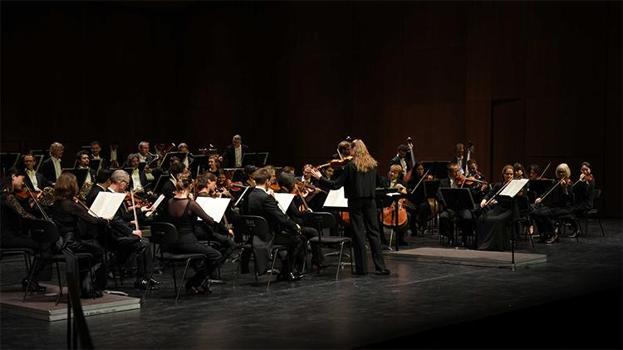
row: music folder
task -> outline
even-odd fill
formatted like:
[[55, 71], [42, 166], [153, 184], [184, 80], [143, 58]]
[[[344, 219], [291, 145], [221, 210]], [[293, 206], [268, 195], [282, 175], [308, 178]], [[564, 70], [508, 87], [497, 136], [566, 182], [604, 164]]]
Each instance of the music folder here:
[[106, 219], [112, 219], [122, 203], [125, 198], [125, 193], [119, 193], [107, 192], [103, 191], [99, 192], [96, 198], [92, 204], [90, 208], [89, 214], [93, 216], [100, 217]]
[[149, 209], [149, 210], [145, 215], [146, 217], [150, 217], [155, 211], [164, 199], [165, 197], [162, 193], [152, 205]]
[[442, 188], [440, 189], [443, 202], [444, 202], [446, 207], [455, 211], [467, 209], [472, 210], [476, 208], [470, 189], [466, 188]]
[[344, 194], [344, 187], [340, 187], [339, 189], [335, 190], [330, 190], [324, 202], [323, 207], [334, 208], [348, 208], [348, 200]]
[[512, 198], [515, 197], [518, 192], [527, 184], [529, 180], [527, 179], [514, 179], [516, 180], [511, 180], [511, 182], [507, 185], [506, 186], [499, 195], [502, 196], [507, 196]]
[[287, 210], [295, 195], [294, 194], [286, 193], [274, 193], [274, 196], [278, 203], [279, 208], [281, 209], [284, 214], [286, 214]]
[[[206, 213], [209, 216], [216, 222], [220, 222], [222, 219], [226, 211], [231, 200], [230, 198], [221, 198], [201, 197], [197, 197], [196, 202]], [[202, 221], [201, 218], [198, 217], [198, 221]]]

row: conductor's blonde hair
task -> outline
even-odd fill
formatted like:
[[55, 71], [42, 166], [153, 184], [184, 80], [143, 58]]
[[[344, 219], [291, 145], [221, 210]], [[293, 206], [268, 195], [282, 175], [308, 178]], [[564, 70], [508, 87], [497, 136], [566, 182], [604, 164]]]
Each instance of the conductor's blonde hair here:
[[354, 149], [353, 162], [357, 170], [361, 172], [367, 172], [377, 167], [377, 162], [370, 154], [366, 146], [362, 140], [357, 139], [353, 141]]

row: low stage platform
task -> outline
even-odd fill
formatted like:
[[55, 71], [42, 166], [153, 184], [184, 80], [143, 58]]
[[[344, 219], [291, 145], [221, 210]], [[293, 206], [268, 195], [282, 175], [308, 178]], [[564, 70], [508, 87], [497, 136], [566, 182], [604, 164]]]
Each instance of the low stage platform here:
[[[404, 249], [390, 252], [394, 256], [405, 257], [442, 263], [480, 266], [491, 267], [512, 267], [512, 253], [504, 251], [487, 251], [464, 249], [429, 247], [421, 247], [423, 248]], [[547, 254], [526, 253], [516, 252], [514, 258], [516, 267], [538, 264], [547, 262]]]

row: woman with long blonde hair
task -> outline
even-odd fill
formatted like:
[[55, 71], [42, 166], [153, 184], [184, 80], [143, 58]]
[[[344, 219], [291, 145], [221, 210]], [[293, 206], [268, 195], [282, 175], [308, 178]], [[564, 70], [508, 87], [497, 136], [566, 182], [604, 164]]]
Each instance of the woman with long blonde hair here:
[[375, 267], [376, 274], [387, 275], [391, 272], [386, 269], [382, 253], [375, 198], [375, 192], [377, 185], [381, 185], [382, 181], [377, 172], [377, 162], [370, 154], [364, 142], [357, 138], [352, 145], [352, 161], [345, 165], [339, 177], [332, 181], [322, 176], [321, 172], [316, 169], [312, 169], [312, 176], [319, 180], [321, 186], [336, 189], [344, 187], [345, 196], [348, 200], [348, 206], [353, 233], [353, 245], [355, 265], [355, 275], [367, 275], [367, 259], [365, 247], [365, 237], [368, 239]]

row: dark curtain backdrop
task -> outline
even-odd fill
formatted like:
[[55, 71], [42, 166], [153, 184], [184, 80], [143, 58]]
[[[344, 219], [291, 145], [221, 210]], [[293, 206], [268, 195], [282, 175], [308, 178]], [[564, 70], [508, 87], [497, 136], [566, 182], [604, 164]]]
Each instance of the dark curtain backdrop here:
[[271, 151], [271, 164], [324, 163], [344, 136], [362, 137], [386, 170], [397, 145], [410, 136], [414, 139], [418, 160], [446, 160], [451, 156], [454, 143], [472, 141], [484, 174], [499, 180], [502, 165], [519, 160], [526, 164], [568, 161], [576, 179], [581, 160], [591, 161], [611, 216], [621, 213], [621, 2], [484, 3], [480, 2], [384, 2], [200, 3], [95, 2], [43, 3], [2, 1], [2, 151], [26, 151], [32, 148], [45, 148], [55, 139], [65, 144], [68, 163], [80, 146], [92, 140], [118, 141], [125, 151], [134, 150], [138, 141], [189, 143], [192, 150], [212, 143], [222, 147], [238, 132], [253, 151]]

